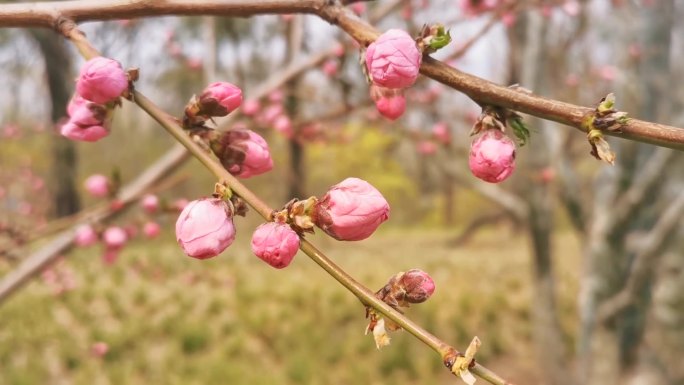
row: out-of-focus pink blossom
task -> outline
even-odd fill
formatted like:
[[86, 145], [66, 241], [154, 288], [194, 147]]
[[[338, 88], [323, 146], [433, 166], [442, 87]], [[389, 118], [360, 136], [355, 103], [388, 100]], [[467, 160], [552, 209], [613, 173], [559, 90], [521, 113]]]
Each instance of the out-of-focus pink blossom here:
[[187, 58], [186, 63], [187, 67], [191, 70], [197, 71], [202, 69], [203, 67], [203, 63], [202, 59], [198, 58]]
[[84, 183], [85, 188], [92, 196], [97, 197], [105, 197], [109, 194], [110, 190], [110, 184], [108, 179], [104, 175], [98, 174], [94, 174], [87, 178]]
[[432, 128], [432, 133], [433, 137], [441, 143], [445, 145], [450, 144], [451, 140], [451, 134], [448, 125], [444, 122], [437, 122]]
[[565, 84], [569, 87], [575, 87], [579, 85], [580, 79], [578, 75], [574, 73], [571, 73], [566, 76], [565, 80]]
[[338, 61], [333, 59], [329, 59], [324, 62], [322, 66], [322, 71], [326, 76], [331, 77], [335, 76], [337, 74], [339, 67]]
[[144, 234], [146, 238], [150, 239], [155, 238], [161, 233], [161, 227], [157, 222], [151, 221], [150, 222], [146, 222], [143, 226], [143, 234]]
[[109, 348], [108, 344], [104, 342], [95, 342], [91, 347], [91, 354], [96, 357], [99, 358], [103, 357], [108, 352]]
[[377, 109], [380, 114], [386, 118], [391, 120], [395, 120], [402, 116], [405, 111], [406, 107], [406, 103], [405, 98], [402, 94], [395, 94], [393, 95], [380, 97], [375, 103]]
[[242, 106], [242, 113], [247, 116], [253, 116], [257, 114], [261, 108], [258, 100], [250, 99], [244, 102]]
[[616, 67], [611, 65], [605, 65], [601, 67], [600, 67], [598, 72], [600, 77], [605, 80], [608, 81], [613, 81], [617, 78], [619, 71], [620, 70]]
[[113, 226], [108, 228], [104, 231], [102, 239], [104, 243], [108, 249], [119, 249], [123, 247], [129, 238], [126, 232], [123, 228], [117, 226]]
[[105, 249], [102, 255], [102, 261], [107, 265], [111, 265], [115, 263], [118, 259], [120, 251], [120, 249], [114, 249], [108, 248], [106, 249]]
[[144, 210], [146, 212], [151, 214], [156, 212], [159, 208], [159, 197], [153, 194], [146, 194], [141, 200], [141, 205]]
[[361, 2], [354, 2], [356, 3], [352, 3], [350, 7], [351, 9], [355, 14], [360, 16], [361, 15], [365, 12], [367, 8], [365, 3]]
[[407, 21], [411, 19], [413, 16], [413, 9], [410, 3], [409, 3], [402, 8], [401, 13], [401, 17], [402, 19]]
[[469, 167], [474, 176], [491, 183], [498, 183], [503, 181], [509, 177], [515, 168], [515, 143], [502, 132], [496, 129], [487, 130], [472, 142], [469, 158]]
[[343, 44], [339, 42], [338, 42], [334, 45], [333, 50], [333, 55], [337, 57], [341, 57], [345, 55], [345, 48]]
[[500, 0], [460, 0], [460, 8], [466, 15], [471, 16], [477, 15], [486, 12], [490, 11], [494, 9], [498, 6]]
[[373, 82], [378, 85], [391, 89], [404, 88], [408, 87], [414, 84], [418, 76], [420, 66], [422, 59], [422, 55], [418, 48], [414, 39], [403, 30], [395, 29], [391, 29], [384, 33], [370, 45], [366, 51], [365, 59], [368, 72]]
[[258, 226], [253, 234], [251, 244], [252, 250], [256, 256], [275, 268], [280, 269], [288, 266], [291, 262], [298, 250], [300, 241], [299, 236], [289, 225], [281, 223], [269, 222]]
[[575, 0], [570, 0], [565, 2], [562, 6], [563, 11], [567, 14], [572, 17], [578, 16], [581, 11], [581, 5], [579, 1]]
[[295, 15], [291, 14], [284, 14], [280, 15], [282, 21], [287, 22], [289, 22], [293, 20]]
[[77, 246], [84, 247], [90, 246], [96, 244], [98, 241], [98, 235], [91, 225], [80, 225], [76, 230], [75, 235], [74, 242]]
[[120, 97], [124, 91], [128, 88], [128, 78], [118, 61], [103, 57], [96, 57], [87, 61], [81, 69], [77, 82], [76, 89], [78, 94], [86, 100], [99, 104], [105, 104], [113, 101]]
[[370, 236], [382, 223], [388, 219], [390, 210], [389, 205], [380, 192], [368, 182], [357, 178], [348, 178], [338, 184], [333, 186], [315, 206], [313, 220], [317, 226], [336, 239], [341, 240], [353, 241], [362, 240]]
[[435, 154], [437, 151], [437, 146], [433, 141], [427, 140], [423, 140], [418, 143], [417, 148], [418, 153], [422, 155], [426, 155], [427, 156]]
[[181, 213], [176, 223], [176, 235], [179, 245], [188, 256], [199, 259], [205, 259], [217, 256], [233, 243], [236, 233], [231, 214], [225, 201], [211, 198], [197, 200], [190, 202]]
[[17, 210], [18, 214], [23, 215], [21, 216], [26, 216], [30, 215], [33, 211], [33, 206], [31, 203], [23, 201], [19, 203]]
[[514, 26], [516, 21], [517, 21], [517, 17], [516, 13], [509, 11], [510, 12], [506, 12], [501, 16], [501, 20], [504, 25], [508, 28], [510, 28]]
[[268, 106], [262, 113], [258, 120], [265, 125], [271, 124], [280, 116], [284, 114], [284, 107], [280, 104], [274, 104]]
[[290, 139], [293, 137], [294, 133], [292, 125], [290, 118], [286, 115], [279, 115], [275, 120], [273, 124], [273, 128], [287, 138]]
[[9, 139], [15, 139], [19, 137], [20, 133], [19, 126], [13, 123], [9, 123], [4, 126], [2, 131], [3, 135], [4, 138]]
[[278, 89], [271, 91], [268, 96], [268, 99], [271, 103], [278, 104], [283, 102], [285, 97], [285, 93], [281, 89]]
[[110, 206], [110, 210], [114, 211], [118, 211], [124, 208], [125, 205], [123, 201], [119, 199], [113, 199], [110, 203], [109, 208]]
[[185, 198], [180, 198], [176, 200], [175, 200], [173, 204], [173, 206], [176, 210], [181, 211], [183, 211], [188, 204], [189, 202], [189, 200]]
[[224, 116], [238, 108], [239, 108], [242, 102], [242, 92], [240, 88], [228, 82], [214, 82], [204, 89], [199, 98], [200, 111], [211, 116]]

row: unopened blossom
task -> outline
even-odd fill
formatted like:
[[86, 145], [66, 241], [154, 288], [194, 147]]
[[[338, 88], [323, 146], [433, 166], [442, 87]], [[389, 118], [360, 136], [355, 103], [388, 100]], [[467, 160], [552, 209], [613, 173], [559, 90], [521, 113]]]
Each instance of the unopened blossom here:
[[471, 16], [475, 15], [495, 9], [499, 5], [500, 0], [460, 0], [460, 6], [461, 10], [467, 15]]
[[201, 113], [210, 116], [225, 116], [236, 109], [239, 108], [242, 102], [242, 92], [240, 88], [228, 82], [215, 82], [206, 87], [200, 95], [198, 99], [198, 103]]
[[451, 141], [451, 135], [447, 124], [443, 122], [437, 122], [432, 128], [432, 133], [433, 137], [443, 144], [448, 145]]
[[401, 88], [405, 88], [413, 85], [417, 78], [422, 58], [422, 55], [417, 46], [415, 41], [407, 32], [397, 29], [391, 29], [383, 34], [367, 48], [365, 59], [369, 75], [374, 83], [381, 86], [394, 89]]
[[87, 178], [84, 183], [84, 187], [89, 193], [95, 197], [105, 197], [109, 194], [110, 190], [110, 184], [108, 179], [104, 175], [98, 174], [94, 174]]
[[159, 208], [159, 199], [157, 195], [151, 194], [146, 194], [141, 200], [140, 202], [142, 207], [146, 212], [151, 214], [152, 213], [156, 212]]
[[437, 151], [437, 146], [433, 141], [427, 140], [421, 140], [417, 145], [417, 150], [421, 155], [425, 155], [427, 156], [435, 154]]
[[390, 120], [395, 120], [402, 116], [405, 111], [406, 107], [406, 103], [404, 95], [400, 94], [393, 95], [387, 96], [382, 96], [375, 102], [377, 110], [381, 115]]
[[403, 274], [400, 278], [398, 283], [404, 291], [404, 299], [410, 303], [421, 303], [425, 301], [434, 293], [435, 285], [433, 280], [429, 274], [419, 269], [411, 269]]
[[348, 178], [338, 184], [333, 186], [315, 206], [313, 216], [314, 223], [331, 236], [339, 240], [355, 241], [367, 238], [385, 221], [389, 218], [389, 205], [380, 192], [368, 182], [357, 178]]
[[279, 269], [287, 267], [291, 262], [298, 250], [300, 241], [299, 237], [295, 231], [288, 225], [283, 223], [268, 222], [261, 225], [256, 229], [252, 237], [251, 246], [255, 255], [273, 267]]
[[146, 222], [143, 226], [143, 234], [144, 234], [146, 238], [150, 239], [155, 238], [161, 233], [161, 229], [160, 225], [156, 222], [152, 221], [148, 222]]
[[232, 174], [241, 178], [247, 178], [261, 174], [271, 170], [273, 166], [273, 162], [267, 142], [258, 134], [250, 130], [231, 130], [221, 134], [217, 139], [213, 140], [210, 144], [212, 150], [219, 159], [224, 167]]
[[95, 342], [91, 347], [91, 352], [93, 356], [100, 358], [102, 357], [108, 352], [109, 348], [108, 344], [104, 342]]
[[96, 244], [98, 241], [98, 235], [91, 225], [82, 225], [77, 228], [75, 233], [74, 242], [77, 246], [84, 247], [90, 246]]
[[272, 124], [276, 119], [284, 114], [284, 109], [282, 104], [272, 104], [263, 110], [259, 117], [259, 122], [265, 125]]
[[120, 249], [110, 248], [106, 248], [103, 253], [102, 256], [102, 261], [107, 265], [112, 265], [118, 260], [120, 252]]
[[126, 232], [123, 228], [117, 226], [113, 226], [108, 228], [104, 231], [102, 239], [108, 249], [119, 249], [124, 246], [128, 239], [129, 238]]
[[247, 116], [252, 116], [256, 115], [259, 111], [261, 107], [259, 101], [253, 99], [249, 99], [244, 102], [242, 106], [242, 113]]
[[336, 75], [338, 71], [339, 67], [339, 65], [338, 61], [333, 59], [328, 59], [330, 60], [325, 61], [322, 66], [322, 70], [325, 75], [329, 77], [332, 77]]
[[60, 134], [72, 140], [92, 142], [99, 140], [109, 135], [109, 124], [107, 121], [107, 112], [106, 107], [98, 104], [89, 102], [82, 98], [75, 96], [66, 108], [69, 115], [69, 120], [60, 127]]
[[283, 102], [285, 97], [285, 95], [284, 91], [280, 89], [276, 89], [276, 90], [271, 91], [268, 96], [268, 100], [272, 103], [278, 104]]
[[121, 65], [118, 61], [103, 57], [96, 57], [87, 61], [81, 69], [77, 82], [76, 89], [77, 93], [86, 100], [99, 104], [105, 104], [113, 101], [120, 97], [128, 87], [128, 78]]
[[469, 158], [469, 167], [474, 176], [491, 183], [497, 183], [501, 182], [510, 176], [515, 168], [515, 143], [502, 132], [496, 128], [487, 130], [472, 142]]
[[284, 136], [289, 139], [293, 137], [294, 133], [291, 120], [287, 115], [279, 115], [275, 120], [273, 124], [273, 128]]
[[191, 201], [182, 211], [176, 223], [176, 235], [178, 243], [187, 255], [194, 258], [203, 259], [214, 257], [221, 253], [234, 241], [236, 233], [232, 218], [232, 214], [226, 203], [223, 200], [212, 198]]

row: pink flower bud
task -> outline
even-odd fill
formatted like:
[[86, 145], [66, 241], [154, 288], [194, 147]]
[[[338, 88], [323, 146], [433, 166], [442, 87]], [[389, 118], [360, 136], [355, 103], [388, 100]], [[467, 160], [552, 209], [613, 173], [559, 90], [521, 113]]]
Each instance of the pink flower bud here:
[[334, 45], [333, 50], [333, 55], [337, 57], [341, 57], [345, 55], [345, 47], [342, 43], [338, 42]]
[[291, 121], [287, 115], [279, 115], [275, 120], [273, 124], [273, 128], [284, 136], [289, 139], [293, 137], [294, 133]]
[[199, 103], [201, 112], [210, 116], [225, 116], [239, 107], [242, 102], [242, 92], [240, 88], [228, 82], [216, 82], [209, 85], [202, 93], [199, 98]]
[[384, 87], [395, 89], [398, 88], [405, 88], [413, 85], [417, 78], [422, 58], [422, 55], [417, 46], [415, 41], [404, 30], [392, 29], [384, 33], [373, 43], [368, 48], [366, 52], [366, 65], [370, 76], [374, 83]]
[[432, 133], [433, 137], [443, 144], [448, 145], [451, 141], [451, 136], [448, 125], [443, 122], [439, 122], [434, 125], [432, 129]]
[[435, 287], [433, 279], [424, 271], [417, 269], [411, 269], [403, 274], [399, 280], [399, 284], [405, 291], [405, 300], [410, 303], [420, 303], [424, 302], [434, 293]]
[[105, 197], [109, 194], [110, 188], [110, 184], [108, 180], [105, 176], [98, 174], [94, 174], [87, 178], [84, 184], [85, 188], [92, 196], [97, 197]]
[[272, 103], [276, 103], [277, 104], [282, 103], [285, 97], [285, 93], [282, 90], [278, 89], [270, 92], [268, 96], [268, 100]]
[[112, 59], [101, 57], [98, 57], [88, 60], [81, 69], [77, 82], [76, 89], [79, 95], [85, 99], [98, 104], [105, 104], [113, 101], [119, 97], [128, 87], [128, 77], [122, 68], [120, 63]]
[[423, 140], [418, 143], [417, 148], [418, 153], [422, 155], [426, 155], [426, 156], [435, 154], [437, 150], [437, 147], [435, 143], [431, 141], [427, 140]]
[[103, 262], [107, 265], [111, 265], [115, 263], [119, 256], [120, 249], [115, 249], [107, 248], [109, 249], [105, 249], [103, 255], [102, 253], [102, 258]]
[[291, 262], [298, 250], [300, 241], [299, 237], [295, 231], [288, 225], [282, 223], [268, 222], [257, 227], [252, 237], [251, 246], [255, 255], [273, 267], [279, 269], [287, 267]]
[[155, 212], [159, 209], [159, 199], [156, 195], [152, 194], [146, 194], [141, 200], [141, 205], [142, 207], [146, 212], [151, 214]]
[[160, 225], [156, 222], [150, 221], [151, 222], [146, 222], [143, 226], [143, 232], [146, 238], [150, 239], [155, 238], [161, 233], [161, 229]]
[[391, 120], [395, 120], [402, 116], [405, 111], [406, 107], [406, 103], [405, 98], [402, 94], [398, 94], [390, 96], [381, 96], [376, 102], [376, 107], [379, 113], [386, 118]]
[[72, 140], [93, 142], [103, 138], [110, 134], [105, 121], [107, 117], [107, 111], [105, 107], [98, 104], [88, 102], [79, 97], [74, 97], [67, 107], [67, 111], [70, 116], [69, 120], [60, 127], [60, 134]]
[[361, 2], [354, 2], [356, 3], [352, 3], [350, 8], [356, 15], [360, 15], [364, 13], [366, 10], [366, 4]]
[[199, 259], [205, 259], [217, 256], [234, 242], [236, 232], [232, 219], [232, 215], [225, 201], [213, 198], [207, 198], [190, 202], [181, 213], [176, 223], [176, 235], [179, 245], [188, 256]]
[[283, 114], [284, 110], [283, 106], [280, 104], [275, 104], [267, 107], [262, 113], [259, 119], [261, 123], [266, 124], [272, 124], [277, 118]]
[[348, 178], [332, 187], [316, 205], [314, 209], [313, 218], [314, 223], [324, 231], [336, 239], [351, 241], [362, 240], [369, 237], [381, 224], [389, 218], [389, 205], [381, 193], [366, 181], [356, 178]]
[[128, 236], [125, 230], [118, 226], [114, 226], [106, 229], [103, 235], [103, 240], [108, 249], [115, 249], [117, 250], [124, 246], [127, 240], [128, 240]]
[[339, 67], [338, 61], [333, 59], [331, 59], [324, 62], [322, 68], [323, 73], [328, 77], [332, 77], [336, 75], [338, 71]]
[[77, 246], [84, 247], [90, 246], [96, 244], [98, 240], [98, 236], [96, 231], [89, 225], [82, 225], [77, 228], [75, 234], [74, 242]]
[[104, 342], [95, 342], [91, 347], [91, 352], [93, 356], [100, 358], [102, 357], [108, 352], [109, 348], [108, 344]]
[[469, 167], [474, 176], [491, 183], [497, 183], [501, 182], [510, 176], [515, 168], [515, 143], [502, 132], [496, 129], [490, 129], [485, 131], [482, 135], [474, 140], [471, 145], [471, 149], [469, 159]]
[[261, 107], [259, 102], [260, 101], [251, 99], [245, 101], [242, 106], [242, 113], [247, 116], [252, 116], [256, 115], [259, 111]]
[[242, 178], [247, 178], [261, 174], [269, 171], [273, 168], [273, 163], [267, 142], [258, 134], [250, 130], [231, 130], [221, 134], [216, 140], [211, 141], [210, 145], [213, 152], [218, 157], [225, 169], [235, 176]]

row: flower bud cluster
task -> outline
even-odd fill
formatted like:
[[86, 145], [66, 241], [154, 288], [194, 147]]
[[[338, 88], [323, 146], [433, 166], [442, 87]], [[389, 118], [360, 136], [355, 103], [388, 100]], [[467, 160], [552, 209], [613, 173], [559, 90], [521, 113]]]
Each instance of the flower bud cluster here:
[[67, 110], [69, 118], [60, 128], [60, 134], [72, 140], [93, 142], [103, 138], [109, 134], [111, 122], [111, 113], [114, 106], [118, 103], [119, 97], [127, 91], [129, 82], [128, 77], [118, 61], [104, 57], [96, 57], [87, 61], [81, 69], [76, 86], [76, 93], [69, 103]]

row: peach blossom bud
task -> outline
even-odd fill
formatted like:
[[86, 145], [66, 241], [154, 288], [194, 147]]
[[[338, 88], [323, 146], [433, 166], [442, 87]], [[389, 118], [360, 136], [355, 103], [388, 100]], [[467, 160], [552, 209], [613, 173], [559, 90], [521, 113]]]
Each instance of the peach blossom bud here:
[[333, 55], [337, 57], [341, 57], [345, 55], [345, 48], [343, 44], [339, 42], [337, 42], [333, 48]]
[[202, 69], [203, 65], [203, 63], [202, 59], [198, 58], [190, 58], [186, 60], [186, 64], [187, 66], [190, 70], [194, 70], [196, 71]]
[[406, 107], [406, 102], [404, 96], [400, 94], [388, 96], [381, 96], [376, 102], [376, 107], [379, 113], [386, 118], [391, 120], [395, 120], [402, 116], [405, 111]]
[[391, 29], [383, 34], [367, 48], [365, 58], [368, 72], [373, 82], [381, 86], [394, 89], [401, 88], [405, 88], [413, 85], [417, 78], [422, 58], [422, 55], [417, 46], [415, 41], [409, 34], [402, 30], [396, 29]]
[[448, 145], [451, 141], [451, 136], [448, 125], [443, 122], [437, 122], [432, 128], [432, 133], [433, 137], [443, 144]]
[[426, 155], [426, 156], [435, 154], [437, 150], [437, 147], [435, 143], [431, 141], [427, 140], [423, 140], [418, 143], [417, 150], [419, 154]]
[[578, 16], [581, 10], [581, 5], [578, 1], [574, 0], [570, 0], [565, 2], [562, 6], [563, 11], [567, 14], [572, 17]]
[[257, 114], [259, 112], [260, 108], [260, 104], [258, 100], [256, 100], [250, 99], [245, 101], [242, 106], [242, 113], [247, 116], [253, 116]]
[[286, 115], [279, 115], [275, 120], [273, 124], [273, 128], [284, 136], [289, 139], [293, 137], [294, 133], [292, 125], [290, 118]]
[[85, 99], [98, 104], [105, 104], [113, 101], [120, 97], [123, 92], [128, 88], [128, 78], [118, 61], [103, 57], [96, 57], [87, 61], [81, 69], [77, 82], [76, 89], [78, 94]]
[[239, 107], [242, 102], [242, 92], [240, 88], [228, 82], [216, 82], [209, 85], [202, 93], [199, 97], [199, 104], [201, 113], [211, 116], [225, 116]]
[[434, 293], [435, 287], [433, 279], [424, 271], [417, 269], [411, 269], [403, 274], [399, 280], [399, 284], [405, 291], [405, 300], [410, 303], [420, 303], [424, 302]]
[[93, 356], [100, 358], [102, 357], [108, 352], [109, 348], [108, 344], [104, 342], [95, 342], [91, 347], [91, 352]]
[[501, 20], [504, 25], [508, 28], [512, 28], [517, 20], [517, 16], [516, 13], [510, 11], [505, 13], [501, 16]]
[[499, 0], [461, 0], [460, 5], [461, 9], [465, 14], [469, 16], [473, 16], [481, 13], [489, 11], [497, 7]]
[[107, 114], [106, 108], [101, 105], [85, 101], [84, 99], [74, 97], [68, 106], [67, 110], [70, 116], [69, 120], [60, 127], [60, 134], [72, 140], [93, 142], [103, 138], [110, 134], [105, 121]]
[[84, 247], [90, 246], [96, 244], [98, 240], [98, 236], [95, 230], [89, 225], [80, 225], [76, 230], [75, 235], [74, 242], [77, 246]]
[[284, 113], [284, 107], [280, 104], [275, 104], [267, 107], [262, 113], [260, 117], [260, 121], [266, 125], [271, 124], [280, 116]]
[[146, 212], [151, 214], [155, 212], [159, 209], [159, 199], [156, 195], [152, 194], [146, 194], [141, 200], [141, 205], [142, 207]]
[[389, 218], [389, 205], [381, 193], [366, 181], [356, 178], [348, 178], [338, 184], [333, 186], [315, 206], [312, 220], [316, 225], [335, 239], [351, 241], [362, 240], [369, 237], [381, 224]]
[[120, 227], [117, 226], [113, 226], [106, 229], [103, 234], [103, 241], [108, 249], [119, 249], [124, 246], [128, 238], [126, 231]]
[[179, 245], [188, 256], [199, 259], [208, 259], [216, 256], [225, 250], [234, 241], [236, 232], [232, 219], [232, 214], [226, 202], [213, 198], [206, 198], [190, 202], [181, 213], [176, 223], [176, 235]]
[[225, 169], [235, 176], [242, 178], [247, 178], [261, 174], [269, 171], [273, 168], [273, 163], [267, 142], [258, 134], [250, 130], [231, 130], [221, 134], [217, 139], [211, 141], [210, 145], [213, 152], [218, 157]]
[[498, 183], [503, 181], [509, 177], [515, 168], [515, 143], [502, 132], [496, 129], [488, 129], [480, 136], [472, 142], [469, 158], [469, 167], [474, 176], [491, 183]]
[[331, 59], [324, 62], [322, 68], [323, 73], [328, 77], [332, 77], [336, 75], [338, 71], [339, 67], [338, 61], [333, 59]]
[[269, 222], [258, 226], [253, 234], [251, 244], [252, 250], [256, 256], [275, 268], [280, 269], [288, 266], [291, 262], [298, 250], [300, 241], [299, 236], [289, 225], [281, 223]]
[[356, 2], [352, 4], [351, 5], [351, 9], [356, 15], [360, 15], [364, 13], [366, 10], [366, 4], [361, 2]]
[[92, 196], [97, 197], [105, 197], [109, 194], [110, 190], [110, 184], [108, 180], [104, 175], [98, 174], [94, 174], [87, 178], [84, 184], [85, 188]]
[[268, 100], [272, 103], [282, 103], [285, 97], [285, 95], [283, 91], [279, 89], [270, 92], [268, 96]]
[[156, 222], [150, 221], [151, 222], [146, 222], [143, 226], [143, 232], [146, 238], [150, 239], [155, 238], [161, 233], [161, 229], [160, 225]]

